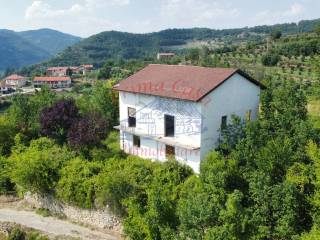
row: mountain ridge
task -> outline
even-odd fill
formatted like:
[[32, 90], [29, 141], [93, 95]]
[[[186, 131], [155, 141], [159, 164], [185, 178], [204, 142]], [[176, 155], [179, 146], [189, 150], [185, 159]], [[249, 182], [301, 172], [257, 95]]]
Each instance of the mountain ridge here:
[[4, 29], [0, 29], [0, 72], [8, 68], [18, 68], [30, 65], [44, 61], [49, 59], [55, 56], [59, 52], [65, 49], [65, 48], [78, 42], [82, 39], [81, 38], [68, 34], [63, 33], [55, 30], [49, 29], [42, 29], [18, 32], [12, 30]]
[[304, 20], [297, 23], [288, 23], [229, 29], [221, 29], [221, 30], [206, 28], [189, 28], [181, 29], [175, 28], [163, 30], [158, 32], [144, 33], [134, 33], [114, 31], [105, 31], [87, 38], [68, 48], [46, 63], [48, 65], [76, 65], [84, 63], [88, 63], [93, 64], [99, 67], [109, 60], [132, 59], [154, 58], [157, 52], [175, 50], [185, 48], [192, 47], [193, 42], [197, 42], [202, 41], [219, 45], [220, 44], [231, 45], [235, 43], [241, 43], [241, 41], [261, 41], [273, 31], [278, 28], [284, 35], [297, 34], [303, 32], [311, 32], [317, 24], [320, 24], [320, 19]]

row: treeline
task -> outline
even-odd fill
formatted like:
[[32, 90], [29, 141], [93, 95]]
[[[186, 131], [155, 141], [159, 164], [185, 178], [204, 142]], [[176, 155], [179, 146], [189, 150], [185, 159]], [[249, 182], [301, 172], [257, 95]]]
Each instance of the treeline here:
[[311, 20], [309, 21], [302, 21], [297, 24], [293, 23], [289, 24], [279, 24], [271, 26], [260, 26], [249, 28], [230, 29], [218, 30], [204, 28], [182, 29], [169, 29], [159, 32], [144, 34], [135, 34], [115, 31], [103, 32], [85, 39], [79, 43], [66, 49], [66, 50], [48, 62], [47, 64], [51, 66], [55, 65], [59, 66], [66, 65], [78, 65], [84, 63], [89, 63], [100, 67], [108, 60], [116, 61], [120, 59], [153, 59], [158, 51], [172, 51], [172, 47], [181, 46], [190, 41], [195, 41], [200, 40], [208, 41], [216, 39], [224, 40], [228, 44], [239, 40], [239, 34], [243, 40], [256, 41], [262, 40], [257, 34], [268, 35], [278, 28], [284, 35], [293, 34], [297, 34], [303, 32], [311, 32], [320, 21], [318, 20]]

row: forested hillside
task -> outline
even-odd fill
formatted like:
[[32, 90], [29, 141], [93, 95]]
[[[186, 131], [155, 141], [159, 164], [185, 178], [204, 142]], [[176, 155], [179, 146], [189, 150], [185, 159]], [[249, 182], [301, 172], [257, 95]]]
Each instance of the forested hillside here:
[[16, 32], [8, 30], [0, 30], [0, 73], [8, 68], [12, 69], [30, 65], [46, 60], [53, 57], [54, 55], [63, 50], [67, 47], [76, 43], [80, 41], [80, 38], [49, 29], [41, 29], [39, 30], [28, 31], [22, 32]]
[[33, 44], [39, 47], [48, 52], [52, 55], [54, 55], [60, 52], [68, 47], [80, 42], [81, 38], [54, 30], [50, 29], [40, 29], [38, 30], [31, 30], [27, 31], [17, 32], [18, 35], [27, 40]]
[[51, 56], [50, 53], [22, 38], [14, 32], [6, 30], [0, 30], [0, 71], [9, 68], [16, 68], [36, 63], [44, 60]]
[[100, 33], [82, 41], [78, 44], [72, 46], [67, 49], [57, 57], [48, 62], [49, 65], [72, 65], [84, 63], [91, 63], [100, 66], [108, 60], [131, 59], [138, 59], [153, 58], [158, 51], [163, 51], [174, 50], [191, 47], [203, 44], [213, 48], [219, 47], [227, 45], [244, 43], [250, 41], [261, 41], [275, 29], [279, 29], [283, 35], [295, 34], [305, 32], [309, 32], [313, 30], [315, 26], [320, 20], [313, 20], [311, 21], [302, 21], [297, 24], [279, 24], [271, 26], [259, 26], [250, 28], [246, 28], [219, 30], [215, 30], [203, 28], [185, 29], [170, 29], [158, 32], [146, 34], [136, 34], [112, 31]]

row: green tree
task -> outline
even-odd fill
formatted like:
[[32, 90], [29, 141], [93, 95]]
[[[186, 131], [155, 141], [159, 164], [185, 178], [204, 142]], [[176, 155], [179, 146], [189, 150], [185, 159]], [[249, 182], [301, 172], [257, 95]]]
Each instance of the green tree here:
[[318, 35], [320, 35], [320, 24], [317, 24], [314, 29], [315, 33]]
[[19, 95], [15, 96], [13, 100], [12, 104], [8, 111], [8, 119], [21, 133], [27, 135], [30, 139], [39, 135], [40, 127], [40, 114], [42, 110], [46, 107], [50, 106], [56, 99], [55, 93], [50, 90], [47, 86], [45, 86], [33, 96]]
[[53, 193], [60, 176], [60, 170], [67, 160], [72, 159], [72, 154], [65, 149], [58, 146], [51, 140], [44, 138], [40, 138], [31, 142], [29, 147], [20, 146], [16, 148], [8, 160], [10, 167], [12, 181], [26, 190], [28, 190], [34, 193]]
[[272, 31], [270, 35], [273, 40], [276, 40], [281, 38], [282, 34], [281, 30], [280, 29], [276, 29]]
[[108, 82], [99, 81], [94, 85], [92, 93], [85, 94], [78, 100], [78, 104], [81, 112], [84, 113], [97, 112], [101, 114], [107, 121], [109, 125], [108, 126], [110, 130], [118, 124], [119, 118], [119, 105], [118, 94], [112, 88], [116, 83], [116, 81], [109, 80]]
[[209, 191], [206, 188], [204, 183], [196, 176], [192, 176], [183, 184], [180, 195], [180, 198], [178, 202], [177, 214], [178, 214], [180, 223], [179, 230], [181, 235], [183, 239], [203, 239], [206, 233], [211, 226], [215, 226], [218, 222], [220, 212], [223, 207], [222, 203], [223, 203], [224, 198], [223, 194], [217, 194], [220, 192]]
[[64, 201], [83, 208], [91, 208], [95, 207], [94, 205], [96, 197], [95, 193], [95, 189], [96, 179], [102, 168], [102, 164], [95, 162], [89, 162], [83, 159], [77, 158], [72, 160], [64, 167], [60, 170], [61, 177], [58, 183], [57, 188], [57, 196]]

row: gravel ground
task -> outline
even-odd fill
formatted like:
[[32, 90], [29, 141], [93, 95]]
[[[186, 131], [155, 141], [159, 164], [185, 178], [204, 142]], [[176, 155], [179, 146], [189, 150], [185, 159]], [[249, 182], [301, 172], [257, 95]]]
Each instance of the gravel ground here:
[[94, 230], [89, 229], [66, 221], [61, 220], [51, 217], [43, 217], [36, 214], [32, 212], [26, 211], [20, 211], [6, 208], [2, 208], [0, 211], [0, 222], [11, 222], [15, 223], [31, 228], [35, 229], [53, 236], [65, 236], [69, 237], [82, 239], [87, 240], [119, 240], [120, 238], [109, 234]]
[[96, 240], [121, 240], [120, 234], [116, 232], [105, 231], [97, 229], [92, 229], [75, 224], [70, 222], [66, 220], [62, 220], [52, 217], [43, 217], [35, 213], [35, 209], [24, 201], [18, 198], [10, 196], [6, 196], [0, 195], [0, 222], [3, 223], [8, 222], [22, 225], [23, 226], [37, 230], [55, 239], [73, 239]]

